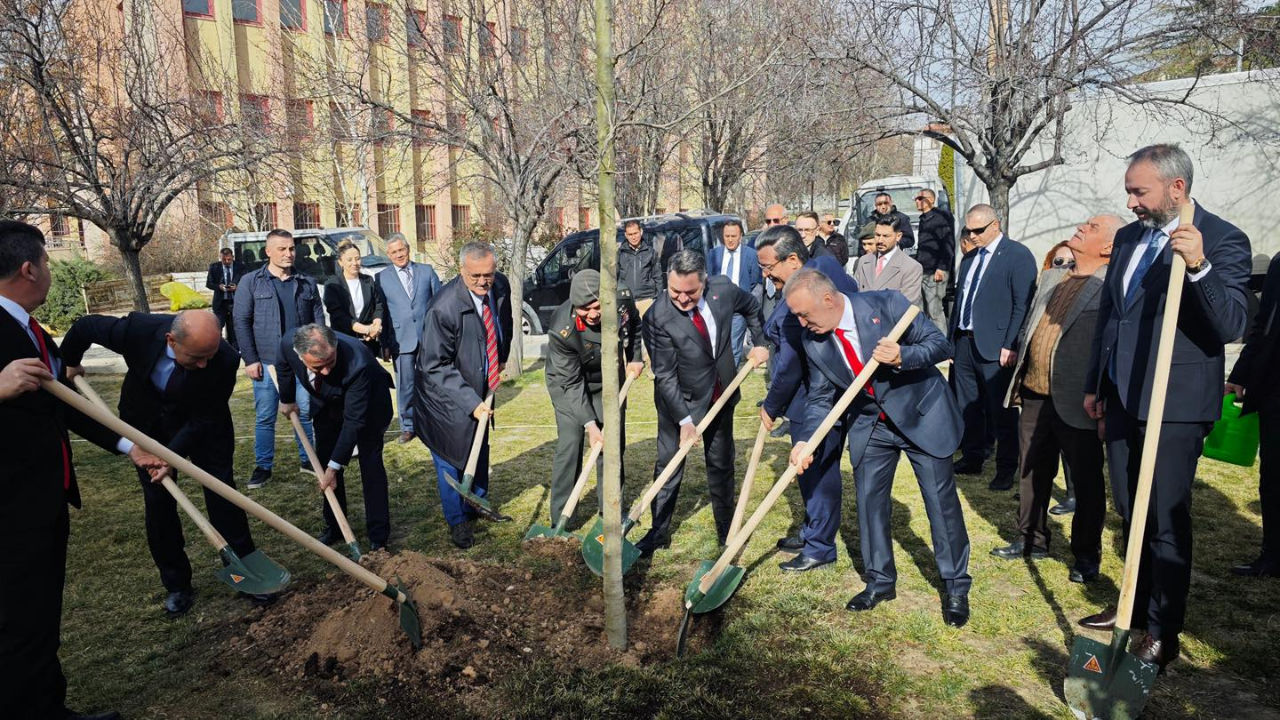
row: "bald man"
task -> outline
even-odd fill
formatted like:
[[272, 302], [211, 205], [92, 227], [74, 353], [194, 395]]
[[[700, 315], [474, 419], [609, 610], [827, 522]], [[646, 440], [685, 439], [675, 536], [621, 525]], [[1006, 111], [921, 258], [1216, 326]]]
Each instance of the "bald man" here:
[[[62, 343], [68, 378], [83, 374], [82, 358], [90, 346], [96, 344], [124, 356], [128, 369], [121, 390], [118, 411], [122, 419], [233, 488], [234, 432], [229, 404], [240, 362], [239, 354], [222, 338], [218, 319], [211, 311], [190, 310], [176, 315], [133, 313], [121, 318], [88, 314], [75, 322]], [[144, 495], [147, 542], [167, 593], [163, 608], [171, 618], [185, 614], [192, 605], [191, 565], [185, 553], [183, 532], [175, 500], [158, 482], [160, 474], [137, 471]], [[241, 558], [256, 550], [244, 512], [207, 489], [204, 493], [209, 520]], [[251, 596], [256, 605], [271, 604], [275, 595]], [[118, 449], [128, 453], [133, 444], [123, 438]]]
[[992, 554], [1003, 559], [1047, 558], [1051, 536], [1048, 520], [1048, 507], [1060, 457], [1074, 486], [1076, 510], [1072, 519], [1070, 542], [1075, 561], [1068, 575], [1071, 582], [1084, 583], [1098, 578], [1106, 499], [1103, 469], [1104, 455], [1097, 420], [1089, 417], [1077, 399], [1084, 381], [1097, 321], [1098, 309], [1115, 234], [1124, 223], [1117, 215], [1097, 215], [1080, 224], [1067, 243], [1076, 263], [1071, 269], [1053, 269], [1042, 272], [1018, 345], [1022, 348], [1003, 401], [1006, 408], [1020, 403], [1020, 487], [1016, 537], [1010, 545], [992, 550]]
[[764, 229], [778, 225], [786, 225], [788, 216], [784, 205], [775, 203], [766, 207], [764, 213]]

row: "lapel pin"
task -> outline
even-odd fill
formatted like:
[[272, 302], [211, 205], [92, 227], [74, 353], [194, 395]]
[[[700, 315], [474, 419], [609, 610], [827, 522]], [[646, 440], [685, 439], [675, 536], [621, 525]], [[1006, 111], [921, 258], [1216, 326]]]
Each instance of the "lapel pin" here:
[[872, 324], [879, 324], [881, 319], [877, 317], [873, 317], [872, 320]]

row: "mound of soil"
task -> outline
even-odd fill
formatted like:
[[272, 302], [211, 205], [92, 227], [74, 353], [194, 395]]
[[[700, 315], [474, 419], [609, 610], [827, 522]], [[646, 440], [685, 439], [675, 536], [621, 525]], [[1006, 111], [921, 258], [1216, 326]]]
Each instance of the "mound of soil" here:
[[[400, 579], [415, 601], [422, 626], [423, 647], [416, 652], [400, 627], [396, 603], [341, 573], [313, 586], [294, 588], [248, 627], [246, 636], [231, 639], [231, 651], [271, 659], [278, 672], [300, 679], [318, 678], [340, 683], [355, 678], [411, 687], [427, 696], [456, 695], [467, 704], [478, 698], [489, 684], [522, 665], [544, 660], [558, 669], [597, 668], [613, 663], [637, 666], [672, 659], [683, 608], [683, 587], [645, 587], [642, 582], [628, 582], [628, 649], [624, 654], [608, 649], [604, 634], [604, 602], [598, 583], [585, 582], [577, 541], [545, 539], [525, 543], [532, 560], [529, 568], [487, 564], [461, 559], [433, 559], [411, 551], [370, 554], [361, 562], [385, 579]], [[688, 644], [692, 653], [710, 645], [716, 622], [694, 622]]]

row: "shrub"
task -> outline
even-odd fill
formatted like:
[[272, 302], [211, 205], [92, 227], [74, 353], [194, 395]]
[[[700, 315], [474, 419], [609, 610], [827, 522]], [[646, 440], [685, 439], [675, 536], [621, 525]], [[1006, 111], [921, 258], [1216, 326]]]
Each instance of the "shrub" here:
[[77, 258], [70, 260], [51, 260], [49, 264], [52, 277], [52, 283], [46, 301], [34, 314], [38, 320], [58, 333], [65, 332], [74, 321], [86, 314], [86, 310], [81, 289], [85, 284], [102, 280], [111, 279], [112, 275], [106, 270], [83, 258]]

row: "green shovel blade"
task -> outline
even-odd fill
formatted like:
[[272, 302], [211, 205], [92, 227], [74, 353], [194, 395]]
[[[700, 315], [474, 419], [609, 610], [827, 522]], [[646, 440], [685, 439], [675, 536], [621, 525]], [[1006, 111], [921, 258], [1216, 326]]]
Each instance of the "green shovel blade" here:
[[[602, 577], [604, 572], [603, 519], [599, 517], [582, 539], [582, 555], [587, 566], [595, 574]], [[623, 544], [622, 567], [623, 574], [629, 572], [641, 554], [638, 548], [625, 538], [624, 531]]]
[[704, 595], [698, 590], [702, 577], [714, 567], [715, 561], [702, 561], [686, 592], [685, 599], [687, 606], [691, 605], [692, 613], [699, 614], [709, 612], [721, 606], [733, 595], [741, 584], [746, 571], [737, 565], [728, 565]]
[[[417, 609], [408, 590], [404, 586], [402, 581], [397, 575], [395, 584], [388, 583], [382, 593], [398, 604], [400, 626], [410, 639], [412, 647], [416, 650], [422, 647], [422, 635], [421, 624]], [[399, 601], [399, 595], [404, 595], [404, 602]]]
[[528, 541], [539, 537], [556, 538], [570, 538], [575, 536], [565, 530], [568, 519], [562, 516], [561, 520], [553, 528], [538, 524], [534, 524], [526, 534], [523, 540]]
[[471, 490], [472, 483], [474, 478], [470, 476], [465, 477], [461, 484], [447, 473], [443, 475], [446, 481], [454, 490], [458, 492], [463, 501], [469, 505], [486, 519], [495, 522], [502, 522], [511, 521], [512, 518], [499, 512], [492, 507], [488, 500], [475, 494]]
[[214, 573], [222, 582], [239, 591], [252, 595], [277, 593], [282, 590], [290, 581], [290, 572], [265, 555], [259, 550], [255, 550], [241, 559], [229, 546], [221, 549], [219, 553], [226, 565]]
[[353, 541], [354, 542], [348, 543], [347, 542], [348, 554], [354, 561], [359, 562], [362, 556], [358, 543]]
[[1111, 646], [1089, 638], [1078, 636], [1075, 641], [1064, 687], [1064, 696], [1074, 716], [1086, 720], [1131, 720], [1138, 717], [1144, 708], [1159, 671], [1158, 665], [1142, 661], [1124, 649], [1128, 638], [1128, 631], [1117, 632]]

